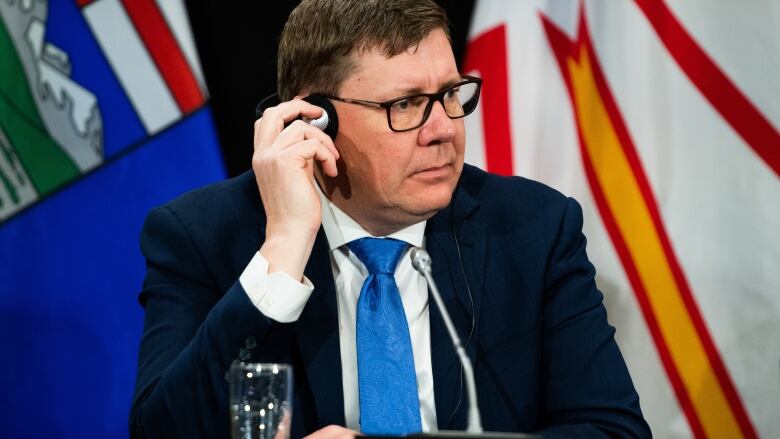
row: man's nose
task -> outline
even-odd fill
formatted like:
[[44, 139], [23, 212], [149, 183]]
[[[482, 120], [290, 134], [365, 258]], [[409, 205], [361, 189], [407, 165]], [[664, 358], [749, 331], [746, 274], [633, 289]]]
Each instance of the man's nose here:
[[452, 141], [456, 133], [455, 121], [448, 116], [441, 102], [436, 100], [432, 106], [430, 115], [422, 127], [419, 134], [419, 144], [425, 146], [448, 142]]

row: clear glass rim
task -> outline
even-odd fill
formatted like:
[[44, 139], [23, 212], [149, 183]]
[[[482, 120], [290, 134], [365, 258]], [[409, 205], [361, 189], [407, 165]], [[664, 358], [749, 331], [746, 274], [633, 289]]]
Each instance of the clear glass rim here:
[[257, 373], [262, 373], [268, 371], [276, 373], [292, 371], [292, 365], [285, 363], [262, 363], [240, 362], [236, 362], [231, 365], [231, 370], [250, 371]]

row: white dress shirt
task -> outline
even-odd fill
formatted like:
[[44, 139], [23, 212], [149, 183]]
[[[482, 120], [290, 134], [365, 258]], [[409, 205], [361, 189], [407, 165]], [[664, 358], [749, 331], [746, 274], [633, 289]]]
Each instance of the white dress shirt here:
[[[359, 430], [359, 395], [356, 346], [356, 309], [361, 288], [368, 274], [364, 265], [345, 245], [353, 240], [373, 236], [320, 193], [322, 208], [322, 223], [330, 248], [331, 264], [337, 295], [345, 420], [347, 428]], [[437, 427], [431, 362], [430, 329], [427, 282], [412, 266], [409, 255], [411, 246], [402, 255], [395, 274], [410, 332], [418, 390], [423, 432], [436, 431]], [[303, 284], [281, 271], [268, 274], [268, 263], [258, 251], [240, 276], [241, 284], [256, 307], [266, 316], [280, 322], [292, 322], [298, 319], [314, 288], [310, 281], [304, 277]], [[408, 243], [412, 246], [423, 246], [425, 222], [421, 222], [388, 236]]]

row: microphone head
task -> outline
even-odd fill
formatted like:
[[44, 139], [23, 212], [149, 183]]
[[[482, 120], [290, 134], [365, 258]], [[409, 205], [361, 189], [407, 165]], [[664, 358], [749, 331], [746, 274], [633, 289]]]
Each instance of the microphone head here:
[[425, 274], [431, 271], [432, 260], [430, 256], [427, 251], [419, 247], [414, 247], [411, 252], [410, 255], [412, 262], [413, 267], [419, 272]]

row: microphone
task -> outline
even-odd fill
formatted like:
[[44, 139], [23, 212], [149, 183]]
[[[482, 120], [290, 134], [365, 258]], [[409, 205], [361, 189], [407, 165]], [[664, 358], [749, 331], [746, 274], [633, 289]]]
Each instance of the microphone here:
[[537, 435], [519, 433], [499, 432], [483, 432], [477, 398], [473, 368], [442, 299], [431, 273], [432, 260], [428, 252], [419, 247], [414, 247], [410, 254], [413, 267], [425, 277], [437, 307], [440, 312], [457, 354], [463, 368], [463, 373], [466, 384], [468, 400], [468, 420], [466, 432], [450, 431], [441, 431], [434, 433], [422, 433], [404, 436], [408, 438], [455, 439], [539, 439]]
[[413, 267], [426, 278], [433, 297], [440, 312], [457, 354], [463, 368], [463, 373], [466, 383], [468, 402], [468, 420], [466, 432], [471, 433], [483, 433], [478, 405], [473, 368], [460, 339], [456, 331], [433, 278], [431, 274], [431, 270], [432, 260], [429, 254], [423, 249], [419, 247], [414, 247], [410, 254]]

